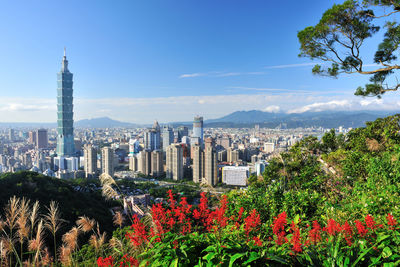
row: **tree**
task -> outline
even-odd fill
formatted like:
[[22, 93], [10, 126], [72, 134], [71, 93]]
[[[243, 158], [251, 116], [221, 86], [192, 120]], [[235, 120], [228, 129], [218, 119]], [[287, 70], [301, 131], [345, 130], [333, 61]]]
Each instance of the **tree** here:
[[[381, 97], [385, 92], [392, 91], [397, 91], [400, 87], [400, 82], [388, 81], [388, 77], [396, 71], [400, 69], [400, 65], [396, 64], [397, 57], [395, 52], [399, 52], [400, 36], [400, 24], [395, 21], [395, 16], [400, 10], [400, 0], [347, 0], [342, 4], [334, 5], [324, 13], [321, 19], [317, 25], [307, 27], [298, 33], [298, 38], [301, 45], [299, 56], [314, 59], [318, 59], [330, 63], [330, 66], [323, 64], [316, 64], [312, 70], [313, 74], [328, 76], [336, 78], [343, 73], [350, 74], [357, 73], [370, 76], [370, 83], [356, 89], [355, 95], [362, 96]], [[383, 39], [380, 43], [374, 55], [374, 61], [377, 65], [371, 70], [364, 69], [366, 64], [360, 52], [365, 40], [377, 34], [381, 27], [373, 23], [383, 23], [379, 20], [383, 18], [390, 20], [385, 22], [383, 27], [386, 31]], [[383, 14], [375, 15], [374, 11], [381, 12]]]

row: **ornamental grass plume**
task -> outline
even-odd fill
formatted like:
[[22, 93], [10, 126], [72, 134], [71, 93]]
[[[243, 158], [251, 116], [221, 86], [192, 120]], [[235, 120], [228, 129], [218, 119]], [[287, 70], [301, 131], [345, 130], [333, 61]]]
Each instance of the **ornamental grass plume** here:
[[85, 216], [80, 216], [76, 222], [76, 225], [77, 223], [79, 229], [84, 233], [86, 233], [93, 230], [96, 224], [96, 221], [93, 219], [89, 219], [89, 218]]
[[71, 248], [64, 244], [59, 248], [59, 256], [58, 256], [61, 263], [65, 266], [70, 266], [72, 262], [71, 256], [72, 252]]
[[32, 207], [29, 218], [30, 222], [31, 234], [31, 239], [33, 236], [33, 232], [38, 220], [39, 214], [39, 201], [35, 201], [35, 202]]
[[114, 216], [113, 219], [114, 226], [115, 225], [119, 226], [120, 230], [121, 229], [123, 224], [124, 224], [125, 220], [124, 216], [121, 211], [117, 211]]
[[[49, 207], [47, 207], [48, 213], [44, 216], [45, 222], [45, 228], [49, 230], [51, 233], [53, 237], [54, 255], [55, 260], [57, 263], [57, 248], [56, 235], [66, 220], [61, 219], [61, 214], [60, 214], [58, 205], [55, 201], [51, 201]], [[34, 208], [35, 210], [35, 206], [34, 204]]]
[[28, 239], [29, 235], [30, 232], [28, 223], [29, 209], [29, 205], [30, 201], [23, 198], [20, 202], [19, 215], [16, 221], [17, 227], [17, 236], [19, 240], [20, 246], [20, 260], [22, 260], [23, 254], [23, 247], [24, 241]]
[[43, 235], [44, 229], [43, 224], [43, 220], [40, 220], [37, 228], [35, 238], [29, 241], [29, 247], [28, 245], [29, 250], [35, 252], [34, 261], [35, 265], [37, 262], [38, 264], [41, 257], [41, 252], [43, 248], [44, 242]]
[[14, 196], [13, 197], [9, 199], [8, 203], [5, 208], [5, 224], [8, 228], [10, 232], [10, 236], [13, 236], [13, 231], [16, 226], [16, 222], [19, 215], [20, 200]]
[[113, 187], [113, 185], [117, 186], [116, 181], [108, 174], [104, 173], [99, 177], [102, 187], [102, 195], [108, 200], [114, 199], [118, 197], [119, 196], [117, 192]]
[[63, 241], [69, 249], [73, 252], [77, 249], [78, 245], [78, 238], [80, 231], [81, 230], [77, 227], [73, 227], [70, 231], [64, 234], [62, 238]]

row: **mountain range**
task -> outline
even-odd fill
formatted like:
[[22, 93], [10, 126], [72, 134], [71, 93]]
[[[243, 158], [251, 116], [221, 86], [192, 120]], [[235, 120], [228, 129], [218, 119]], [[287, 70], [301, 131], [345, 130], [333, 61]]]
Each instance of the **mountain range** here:
[[[237, 111], [217, 119], [204, 120], [204, 126], [212, 128], [239, 128], [254, 127], [255, 124], [259, 124], [260, 127], [273, 128], [279, 127], [284, 128], [313, 127], [336, 128], [340, 126], [347, 128], [351, 127], [355, 128], [364, 126], [366, 121], [373, 121], [378, 118], [396, 114], [396, 111], [328, 111], [314, 112], [294, 113], [290, 114], [284, 113], [273, 113], [256, 110], [248, 111]], [[123, 122], [106, 117], [87, 119], [76, 121], [74, 126], [77, 128], [125, 128], [146, 127], [151, 125], [136, 124], [134, 123]], [[4, 123], [0, 122], [0, 127], [14, 127], [53, 128], [57, 127], [57, 123]], [[190, 127], [193, 125], [191, 120], [186, 122], [172, 122], [167, 124], [174, 127], [184, 125]]]

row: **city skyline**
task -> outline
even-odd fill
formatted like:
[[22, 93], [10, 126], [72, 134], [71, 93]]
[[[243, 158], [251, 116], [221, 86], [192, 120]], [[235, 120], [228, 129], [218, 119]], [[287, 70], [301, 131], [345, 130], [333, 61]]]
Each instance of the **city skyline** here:
[[[27, 1], [25, 5], [5, 4], [0, 13], [2, 22], [0, 27], [9, 41], [0, 44], [1, 71], [0, 88], [0, 122], [55, 122], [57, 108], [54, 78], [59, 56], [63, 47], [67, 46], [75, 74], [75, 120], [94, 118], [107, 116], [113, 119], [135, 123], [150, 123], [156, 119], [162, 123], [191, 120], [195, 115], [202, 115], [207, 120], [221, 117], [237, 110], [261, 110], [269, 112], [298, 112], [326, 110], [400, 110], [400, 98], [396, 92], [385, 95], [382, 99], [353, 97], [354, 90], [367, 82], [367, 78], [359, 75], [351, 76], [342, 76], [337, 79], [317, 78], [311, 74], [312, 61], [296, 57], [300, 50], [296, 32], [319, 21], [322, 11], [331, 6], [331, 2], [316, 1], [306, 9], [301, 3], [294, 2], [289, 5], [259, 1], [244, 4], [227, 1], [204, 1], [200, 4], [193, 1], [182, 3], [178, 1], [137, 3], [121, 2], [120, 6], [97, 1], [95, 5], [71, 1], [60, 15], [55, 11], [60, 5], [49, 1], [36, 5]], [[378, 43], [372, 40], [367, 42], [365, 49], [375, 49]], [[66, 29], [61, 36], [50, 34], [60, 27]], [[365, 61], [371, 66], [372, 58]], [[281, 18], [284, 12], [289, 19]], [[81, 14], [89, 10], [87, 17]], [[26, 79], [19, 79], [18, 75], [23, 75]]]

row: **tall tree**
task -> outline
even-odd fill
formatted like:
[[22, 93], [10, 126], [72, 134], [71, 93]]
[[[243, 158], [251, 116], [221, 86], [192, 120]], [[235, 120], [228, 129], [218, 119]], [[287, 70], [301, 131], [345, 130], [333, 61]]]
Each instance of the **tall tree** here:
[[[388, 77], [400, 69], [400, 65], [396, 63], [399, 50], [400, 38], [400, 23], [396, 22], [396, 17], [400, 11], [400, 0], [347, 0], [342, 4], [336, 4], [325, 12], [317, 25], [307, 27], [298, 33], [298, 38], [301, 45], [299, 56], [313, 59], [317, 59], [330, 63], [328, 64], [316, 64], [312, 70], [313, 74], [328, 76], [337, 78], [339, 74], [345, 73], [350, 74], [357, 73], [370, 76], [370, 82], [363, 87], [361, 86], [356, 89], [355, 95], [362, 96], [370, 96], [380, 98], [385, 92], [392, 91], [397, 91], [400, 87], [400, 83], [396, 80], [389, 80]], [[378, 46], [373, 58], [376, 65], [373, 69], [365, 69], [366, 65], [360, 52], [365, 40], [376, 35], [380, 29], [376, 24], [380, 24], [385, 31], [383, 39]], [[381, 23], [382, 19], [386, 20]]]

